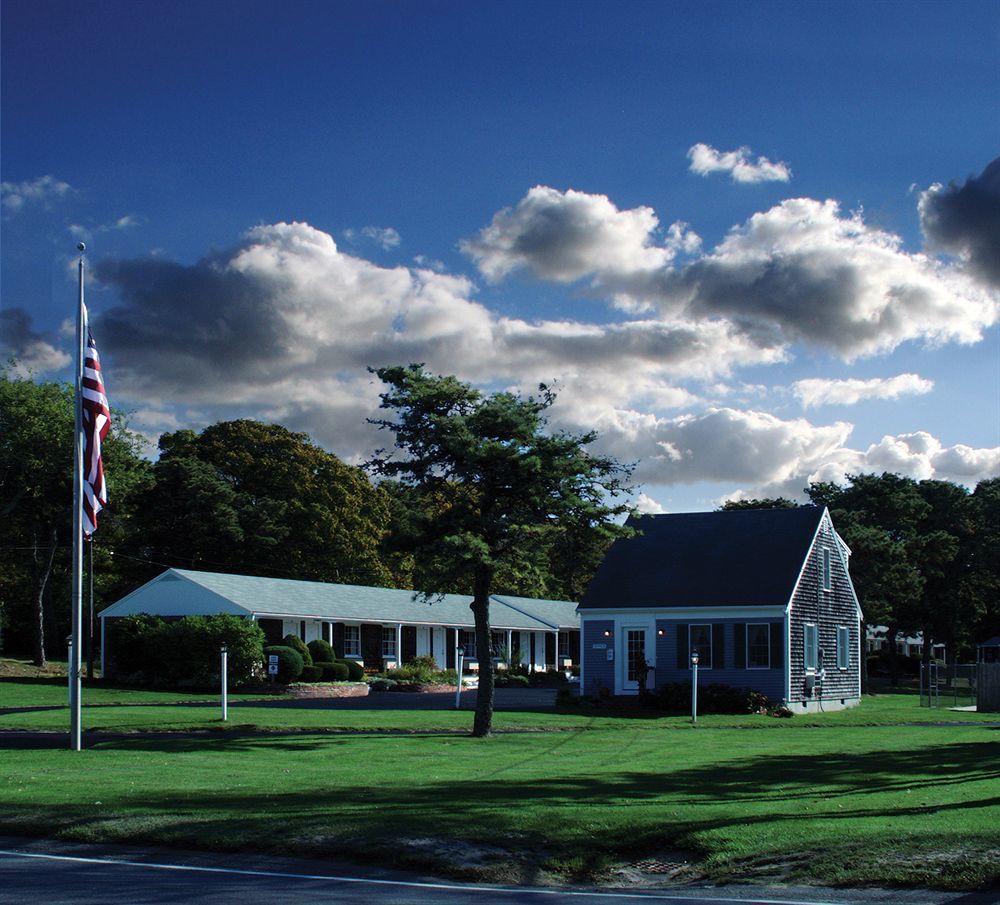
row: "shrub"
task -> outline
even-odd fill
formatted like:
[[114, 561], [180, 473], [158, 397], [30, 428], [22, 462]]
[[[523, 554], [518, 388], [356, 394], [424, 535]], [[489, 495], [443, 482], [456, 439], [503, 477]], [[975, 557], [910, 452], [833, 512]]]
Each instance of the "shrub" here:
[[161, 687], [198, 688], [219, 687], [222, 644], [227, 645], [229, 682], [234, 685], [244, 684], [260, 676], [264, 635], [258, 624], [235, 615], [191, 616], [168, 622], [158, 617], [142, 615], [122, 618], [111, 623], [111, 665], [114, 676], [135, 683]]
[[316, 665], [316, 667], [321, 669], [323, 681], [340, 682], [348, 681], [349, 677], [349, 670], [347, 664], [342, 662], [323, 662]]
[[[766, 696], [752, 689], [734, 687], [719, 683], [714, 683], [704, 686], [699, 685], [698, 696], [698, 713], [714, 713], [739, 714], [768, 712], [772, 706]], [[658, 693], [659, 705], [662, 709], [672, 712], [690, 712], [692, 692], [691, 682], [683, 683], [668, 683], [661, 687]]]
[[268, 656], [275, 655], [279, 656], [278, 665], [277, 681], [286, 684], [297, 680], [303, 672], [304, 662], [298, 651], [291, 647], [280, 645], [275, 645], [264, 648], [264, 659], [266, 664]]
[[530, 679], [526, 676], [502, 672], [495, 675], [495, 686], [499, 688], [512, 687], [518, 687], [525, 688], [530, 685]]
[[439, 671], [439, 667], [435, 658], [427, 655], [413, 657], [403, 667], [410, 667], [417, 671], [421, 671], [433, 673]]
[[314, 665], [321, 663], [327, 663], [334, 662], [336, 658], [330, 644], [324, 640], [320, 639], [316, 639], [307, 643], [307, 647], [310, 653]]
[[343, 661], [336, 661], [345, 665], [348, 671], [348, 680], [355, 682], [364, 681], [365, 675], [362, 665], [354, 661], [348, 660]]
[[309, 666], [304, 666], [299, 678], [300, 682], [317, 682], [322, 680], [324, 676], [324, 671], [321, 666], [311, 665]]
[[303, 660], [304, 665], [309, 666], [313, 665], [313, 659], [309, 649], [299, 636], [293, 634], [289, 634], [284, 637], [282, 644], [295, 650], [299, 653]]
[[397, 683], [395, 680], [382, 677], [375, 677], [370, 681], [369, 685], [371, 691], [380, 692], [390, 691]]

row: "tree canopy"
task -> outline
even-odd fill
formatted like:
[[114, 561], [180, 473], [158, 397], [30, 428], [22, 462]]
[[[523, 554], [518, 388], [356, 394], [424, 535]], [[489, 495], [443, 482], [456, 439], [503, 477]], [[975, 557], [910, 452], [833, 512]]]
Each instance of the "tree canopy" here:
[[[371, 422], [395, 434], [395, 448], [378, 450], [368, 466], [378, 475], [395, 479], [416, 490], [424, 505], [410, 509], [400, 529], [400, 542], [418, 554], [420, 589], [431, 593], [461, 588], [472, 592], [477, 650], [490, 650], [489, 597], [502, 581], [505, 589], [540, 568], [539, 552], [548, 550], [562, 529], [570, 529], [581, 539], [610, 539], [626, 531], [611, 520], [627, 510], [626, 504], [614, 502], [625, 490], [631, 469], [610, 458], [594, 455], [586, 449], [596, 435], [546, 431], [546, 414], [556, 395], [541, 385], [538, 397], [521, 398], [507, 391], [486, 395], [452, 376], [434, 376], [415, 364], [374, 370], [388, 388], [381, 396], [381, 407], [394, 415]], [[493, 670], [489, 657], [481, 657], [474, 736], [490, 734], [493, 702]]]

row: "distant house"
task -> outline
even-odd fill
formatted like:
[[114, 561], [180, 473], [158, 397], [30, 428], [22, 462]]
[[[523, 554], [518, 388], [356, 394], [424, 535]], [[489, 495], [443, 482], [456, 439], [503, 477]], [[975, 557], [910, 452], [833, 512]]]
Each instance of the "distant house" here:
[[[331, 643], [338, 657], [354, 660], [372, 668], [394, 667], [418, 656], [433, 656], [441, 668], [455, 667], [457, 646], [462, 645], [474, 670], [478, 663], [473, 616], [469, 608], [471, 598], [461, 595], [447, 595], [427, 601], [415, 596], [413, 591], [173, 569], [168, 570], [102, 611], [102, 662], [107, 665], [105, 675], [114, 676], [114, 650], [110, 626], [116, 618], [143, 613], [174, 619], [190, 615], [232, 614], [258, 621], [269, 643], [275, 643], [288, 634], [296, 634], [306, 642], [320, 638]], [[491, 598], [492, 657], [504, 649], [514, 652], [529, 669], [563, 668], [579, 661], [579, 634], [575, 603], [496, 595]]]
[[635, 695], [639, 688], [637, 669], [640, 654], [651, 668], [646, 684], [650, 688], [691, 680], [691, 653], [699, 653], [699, 683], [719, 683], [755, 689], [799, 712], [856, 705], [860, 701], [861, 611], [848, 571], [849, 550], [835, 530], [827, 509], [807, 508], [743, 510], [633, 517], [628, 523], [639, 533], [615, 542], [577, 607], [581, 620], [581, 692], [587, 694]]
[[[924, 645], [923, 633], [918, 631], [911, 635], [903, 633], [896, 634], [895, 645], [897, 654], [912, 657], [922, 657]], [[883, 625], [871, 625], [866, 628], [866, 649], [869, 654], [877, 654], [888, 649], [889, 645], [888, 636], [888, 627]], [[942, 643], [932, 644], [932, 657], [941, 660], [946, 659], [946, 645]]]

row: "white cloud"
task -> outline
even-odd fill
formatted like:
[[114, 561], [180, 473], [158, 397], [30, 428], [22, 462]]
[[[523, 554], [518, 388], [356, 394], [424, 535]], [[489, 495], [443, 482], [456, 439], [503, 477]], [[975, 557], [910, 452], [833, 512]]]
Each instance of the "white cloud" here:
[[359, 237], [368, 240], [385, 250], [397, 247], [401, 242], [401, 237], [398, 231], [391, 227], [364, 226], [359, 230], [349, 229], [343, 230], [343, 237], [354, 243]]
[[637, 498], [633, 507], [637, 513], [653, 515], [665, 514], [667, 510], [655, 500], [644, 493], [640, 493]]
[[753, 162], [751, 149], [745, 146], [733, 151], [721, 152], [704, 143], [697, 143], [689, 149], [690, 171], [703, 176], [716, 172], [728, 173], [733, 182], [750, 184], [773, 181], [788, 182], [791, 177], [791, 169], [783, 162], [774, 163], [761, 155]]
[[15, 376], [24, 377], [43, 374], [60, 370], [71, 363], [71, 356], [58, 348], [49, 336], [33, 329], [31, 316], [22, 308], [16, 307], [0, 310], [0, 364], [5, 364], [9, 358], [15, 361], [12, 371]]
[[893, 400], [905, 395], [919, 395], [928, 393], [934, 388], [934, 383], [915, 374], [905, 373], [888, 378], [856, 379], [803, 379], [792, 384], [792, 391], [805, 408], [827, 405], [852, 405], [862, 401], [874, 399]]
[[516, 270], [523, 269], [540, 279], [569, 284], [591, 274], [603, 278], [656, 272], [668, 264], [677, 253], [698, 247], [698, 238], [681, 223], [672, 225], [663, 244], [654, 244], [659, 221], [651, 208], [643, 207], [621, 211], [605, 195], [592, 195], [570, 189], [564, 192], [545, 186], [536, 186], [514, 207], [499, 211], [477, 237], [461, 242], [461, 249], [472, 258], [488, 280], [497, 281]]
[[10, 182], [0, 182], [0, 203], [7, 212], [11, 214], [18, 212], [27, 204], [34, 203], [46, 203], [52, 199], [61, 197], [72, 191], [71, 186], [51, 175], [46, 175], [33, 180], [16, 183]]

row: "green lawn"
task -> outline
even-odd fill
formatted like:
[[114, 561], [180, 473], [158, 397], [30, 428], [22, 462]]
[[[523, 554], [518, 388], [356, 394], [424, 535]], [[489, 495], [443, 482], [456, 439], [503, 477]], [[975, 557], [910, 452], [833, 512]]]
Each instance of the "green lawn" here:
[[[558, 713], [499, 713], [497, 728], [520, 731], [480, 741], [467, 737], [472, 714], [447, 711], [329, 710], [312, 707], [233, 705], [231, 726], [303, 730], [302, 734], [273, 736], [217, 732], [188, 738], [138, 734], [73, 753], [61, 747], [5, 750], [0, 757], [0, 832], [51, 835], [84, 840], [141, 840], [204, 848], [264, 850], [426, 866], [495, 880], [532, 880], [543, 870], [576, 880], [612, 865], [649, 858], [677, 861], [685, 851], [697, 872], [717, 881], [763, 879], [852, 884], [905, 884], [967, 889], [1000, 883], [1000, 729], [982, 723], [1000, 717], [921, 709], [911, 693], [872, 697], [854, 711], [785, 720], [762, 717], [702, 717], [696, 730], [684, 718], [577, 708]], [[146, 704], [85, 707], [84, 726], [111, 729], [223, 729], [216, 707]], [[64, 709], [0, 714], [0, 727], [66, 729], [68, 712]], [[444, 850], [473, 859], [463, 867], [442, 865]], [[316, 734], [315, 729], [355, 729], [347, 735]], [[12, 683], [0, 681], [0, 708]], [[928, 720], [951, 725], [900, 725]]]

